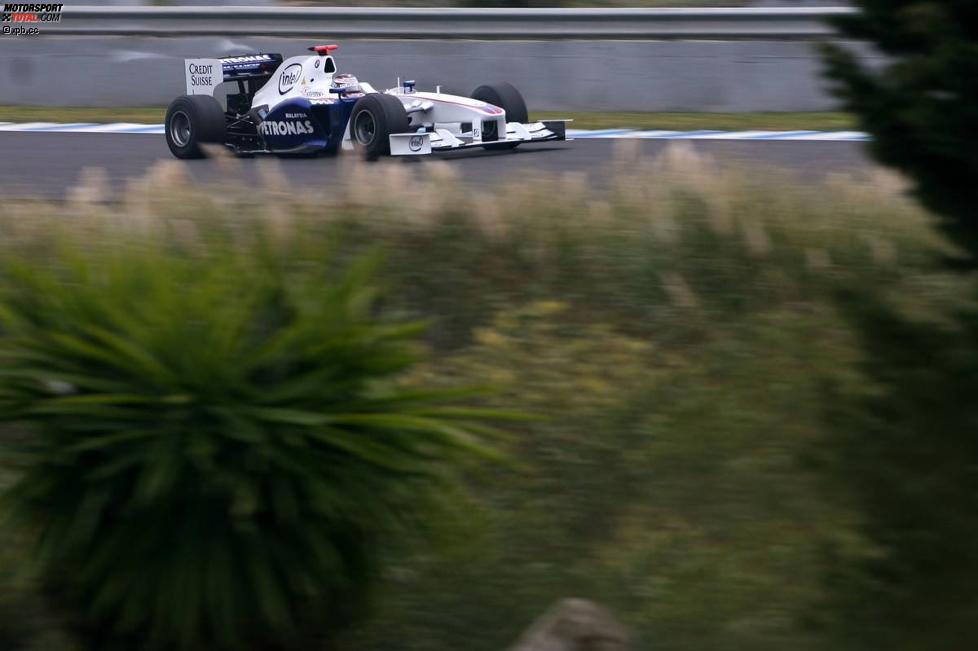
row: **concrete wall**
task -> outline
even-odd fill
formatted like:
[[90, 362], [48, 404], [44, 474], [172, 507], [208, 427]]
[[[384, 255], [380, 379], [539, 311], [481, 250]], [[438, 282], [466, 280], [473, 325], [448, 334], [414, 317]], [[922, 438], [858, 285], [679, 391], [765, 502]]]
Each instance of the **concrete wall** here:
[[[420, 89], [442, 84], [444, 91], [467, 94], [478, 84], [495, 80], [508, 80], [522, 90], [532, 110], [713, 111], [721, 112], [831, 110], [836, 104], [826, 93], [813, 43], [801, 41], [494, 41], [345, 40], [337, 54], [339, 67], [379, 87], [393, 87], [397, 76], [416, 79]], [[262, 51], [283, 53], [286, 57], [303, 53], [310, 40], [256, 37], [115, 37], [43, 36], [39, 38], [0, 38], [0, 104], [84, 106], [164, 106], [183, 90], [183, 58], [228, 55]]]

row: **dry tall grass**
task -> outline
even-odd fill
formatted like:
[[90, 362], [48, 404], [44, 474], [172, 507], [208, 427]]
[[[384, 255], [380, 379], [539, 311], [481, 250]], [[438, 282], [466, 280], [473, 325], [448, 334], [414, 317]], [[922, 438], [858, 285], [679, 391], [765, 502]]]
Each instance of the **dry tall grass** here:
[[[184, 163], [164, 161], [114, 196], [100, 170], [88, 170], [65, 203], [7, 202], [0, 208], [0, 248], [12, 254], [27, 251], [40, 256], [62, 239], [89, 248], [168, 245], [185, 254], [205, 255], [208, 238], [255, 239], [293, 259], [315, 261], [324, 247], [337, 246], [352, 255], [372, 246], [386, 249], [395, 304], [443, 320], [442, 331], [455, 343], [498, 310], [529, 300], [557, 296], [591, 315], [608, 311], [640, 330], [679, 310], [692, 323], [703, 323], [789, 301], [802, 302], [838, 283], [874, 283], [882, 287], [929, 282], [925, 270], [941, 245], [926, 216], [907, 199], [900, 179], [877, 171], [861, 179], [830, 177], [826, 183], [802, 184], [778, 171], [725, 168], [679, 144], [655, 159], [643, 160], [633, 142], [621, 141], [607, 184], [576, 174], [549, 176], [498, 188], [472, 187], [452, 162], [428, 161], [421, 165], [344, 163], [340, 177], [318, 186], [293, 186], [275, 159], [245, 160], [217, 157], [222, 174], [208, 184], [194, 184]], [[256, 181], [243, 181], [253, 166]]]

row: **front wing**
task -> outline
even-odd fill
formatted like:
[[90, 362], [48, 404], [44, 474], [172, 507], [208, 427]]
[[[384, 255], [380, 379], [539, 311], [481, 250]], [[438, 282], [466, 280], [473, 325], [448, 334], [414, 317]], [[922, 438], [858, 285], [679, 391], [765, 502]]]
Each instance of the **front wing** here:
[[507, 124], [506, 137], [490, 141], [481, 139], [472, 133], [453, 133], [450, 129], [436, 127], [430, 131], [395, 134], [390, 135], [390, 147], [392, 156], [420, 155], [507, 143], [534, 143], [566, 140], [566, 120], [547, 120], [526, 124], [511, 122]]

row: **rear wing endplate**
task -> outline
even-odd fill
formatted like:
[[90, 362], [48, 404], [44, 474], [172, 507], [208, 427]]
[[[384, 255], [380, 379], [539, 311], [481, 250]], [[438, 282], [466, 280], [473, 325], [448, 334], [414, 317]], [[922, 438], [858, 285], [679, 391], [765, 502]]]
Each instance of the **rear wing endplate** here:
[[269, 78], [284, 60], [282, 54], [254, 54], [217, 58], [195, 59], [185, 59], [186, 90], [188, 95], [201, 94], [213, 95], [215, 89], [223, 82], [230, 81]]
[[186, 94], [190, 95], [198, 95], [203, 94], [213, 96], [214, 90], [224, 81], [221, 61], [217, 59], [185, 59]]

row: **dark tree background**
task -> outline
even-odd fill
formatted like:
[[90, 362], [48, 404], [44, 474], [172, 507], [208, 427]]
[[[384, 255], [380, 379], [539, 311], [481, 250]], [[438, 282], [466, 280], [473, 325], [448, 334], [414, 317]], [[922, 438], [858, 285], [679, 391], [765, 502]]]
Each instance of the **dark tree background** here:
[[850, 50], [836, 46], [826, 47], [827, 70], [846, 109], [855, 113], [873, 138], [872, 151], [880, 161], [904, 172], [916, 182], [919, 199], [942, 218], [946, 232], [972, 256], [978, 253], [978, 74], [978, 3], [974, 0], [858, 0], [853, 3], [861, 12], [833, 21], [844, 37], [868, 41], [890, 60], [881, 70], [872, 70], [861, 64]]
[[[974, 647], [978, 617], [978, 312], [974, 304], [957, 306], [953, 314], [908, 318], [888, 303], [866, 295], [846, 292], [841, 303], [861, 332], [866, 361], [862, 369], [872, 389], [830, 400], [831, 445], [825, 449], [831, 486], [842, 488], [861, 516], [869, 550], [839, 557], [830, 577], [835, 608], [830, 609], [839, 648], [953, 651]], [[913, 181], [918, 199], [938, 217], [947, 236], [961, 249], [947, 259], [955, 269], [970, 273], [961, 280], [970, 283], [978, 254], [978, 3], [974, 0], [858, 0], [858, 13], [834, 21], [845, 38], [867, 41], [887, 57], [880, 69], [867, 68], [850, 50], [834, 45], [825, 47], [827, 70], [846, 109], [856, 114], [872, 137], [871, 151], [878, 160], [905, 173]]]

